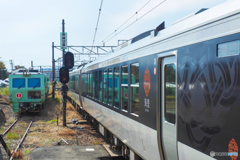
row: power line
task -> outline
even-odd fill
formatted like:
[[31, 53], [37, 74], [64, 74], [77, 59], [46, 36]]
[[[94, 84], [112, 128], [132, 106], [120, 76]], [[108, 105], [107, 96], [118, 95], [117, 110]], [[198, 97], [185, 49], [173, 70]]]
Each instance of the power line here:
[[[167, 0], [164, 0], [150, 10], [143, 15], [139, 18], [137, 19], [126, 27], [117, 33], [115, 32], [118, 30], [116, 30], [112, 33], [106, 38], [101, 42], [107, 42], [122, 32], [132, 25], [137, 21], [139, 20], [148, 14], [162, 4]], [[136, 14], [135, 14], [129, 18], [126, 22], [123, 22], [125, 23], [121, 25], [118, 29], [121, 27], [135, 15], [143, 8], [152, 0], [149, 0], [143, 7], [136, 12]], [[113, 34], [115, 33], [116, 34], [109, 39], [108, 38]]]
[[150, 0], [146, 3], [136, 12], [129, 18], [121, 25], [113, 32], [103, 40], [101, 41], [106, 42], [105, 40], [109, 38], [109, 37], [115, 33], [117, 33], [115, 32], [119, 29], [131, 19], [137, 14], [139, 13], [137, 12], [139, 12], [152, 0]]
[[101, 2], [99, 12], [96, 26], [93, 40], [91, 52], [92, 52], [92, 51], [94, 44], [97, 32], [98, 25], [100, 17], [101, 11], [103, 0], [101, 0]]

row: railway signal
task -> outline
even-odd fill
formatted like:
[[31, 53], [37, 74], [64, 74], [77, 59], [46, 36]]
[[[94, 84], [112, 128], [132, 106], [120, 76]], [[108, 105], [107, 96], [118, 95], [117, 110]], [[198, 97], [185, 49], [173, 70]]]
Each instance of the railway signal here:
[[65, 67], [69, 69], [73, 68], [74, 64], [74, 56], [71, 52], [67, 52], [65, 55]]
[[69, 82], [69, 72], [68, 68], [64, 67], [61, 67], [59, 71], [59, 74], [60, 82], [64, 84]]
[[61, 89], [63, 90], [61, 91], [67, 92], [68, 90], [68, 86], [65, 84], [63, 84]]

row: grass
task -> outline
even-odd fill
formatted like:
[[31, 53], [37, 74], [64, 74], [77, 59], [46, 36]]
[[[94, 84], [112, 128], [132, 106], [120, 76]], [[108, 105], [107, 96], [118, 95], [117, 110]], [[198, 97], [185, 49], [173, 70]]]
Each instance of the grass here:
[[50, 139], [45, 139], [47, 140], [45, 141], [47, 145], [51, 144], [55, 141]]
[[9, 133], [6, 135], [6, 139], [9, 140], [15, 140], [19, 139], [19, 135], [16, 133]]
[[61, 99], [57, 97], [53, 100], [57, 103], [60, 103], [61, 101]]
[[0, 88], [0, 94], [4, 96], [9, 96], [9, 88], [7, 87], [3, 87], [5, 88]]
[[27, 149], [23, 151], [23, 155], [26, 156], [30, 155], [32, 151], [32, 150]]
[[57, 119], [53, 119], [53, 120], [48, 121], [48, 123], [55, 122], [57, 122]]
[[2, 125], [0, 128], [0, 133], [1, 135], [4, 131], [4, 129]]
[[76, 134], [77, 133], [73, 130], [69, 128], [65, 128], [60, 131], [58, 133], [59, 136], [75, 136]]

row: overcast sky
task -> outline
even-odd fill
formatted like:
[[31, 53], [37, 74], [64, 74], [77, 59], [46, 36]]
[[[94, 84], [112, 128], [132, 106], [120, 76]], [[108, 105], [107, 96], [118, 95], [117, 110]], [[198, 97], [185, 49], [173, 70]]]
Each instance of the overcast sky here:
[[[93, 42], [93, 39], [98, 17], [101, 0], [43, 0], [39, 1], [27, 0], [0, 0], [0, 4], [1, 8], [0, 13], [0, 27], [1, 33], [0, 44], [1, 50], [0, 57], [0, 61], [3, 61], [8, 69], [12, 69], [9, 62], [11, 59], [15, 65], [22, 65], [28, 68], [31, 66], [31, 60], [35, 66], [51, 66], [52, 58], [52, 41], [56, 45], [60, 45], [60, 33], [62, 30], [62, 19], [66, 20], [65, 30], [68, 34], [68, 45], [91, 46]], [[103, 0], [101, 12], [95, 41], [95, 45], [102, 45], [102, 41], [117, 29], [115, 37], [105, 43], [106, 46], [111, 45], [116, 46], [120, 38], [125, 40], [130, 39], [141, 33], [155, 28], [164, 21], [166, 26], [170, 26], [174, 22], [181, 18], [186, 16], [203, 8], [211, 8], [227, 0], [167, 0], [163, 2], [163, 0]], [[62, 54], [60, 50], [55, 49], [55, 59], [59, 58]], [[137, 21], [125, 30], [119, 34], [123, 29], [135, 21]], [[133, 16], [129, 21], [120, 28], [119, 27], [131, 17]], [[153, 10], [152, 9], [162, 2], [164, 3]], [[89, 58], [81, 56], [81, 60]]]

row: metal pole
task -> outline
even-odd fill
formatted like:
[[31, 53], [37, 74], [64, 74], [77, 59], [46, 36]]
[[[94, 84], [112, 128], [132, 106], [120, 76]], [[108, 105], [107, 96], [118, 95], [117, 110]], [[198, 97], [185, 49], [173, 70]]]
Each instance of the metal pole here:
[[33, 70], [33, 61], [31, 61], [31, 66]]
[[[66, 95], [67, 95], [66, 91], [63, 91], [63, 96], [62, 94], [63, 98], [63, 126], [66, 126]], [[63, 66], [65, 66], [65, 60], [64, 53], [65, 55], [65, 51], [63, 48], [63, 54], [62, 52], [63, 58]], [[64, 20], [63, 18], [62, 23], [62, 32], [65, 32], [64, 27], [64, 23], [65, 25]]]
[[55, 82], [54, 84], [55, 76], [55, 67], [54, 52], [54, 42], [52, 42], [52, 97], [54, 100], [55, 96]]

